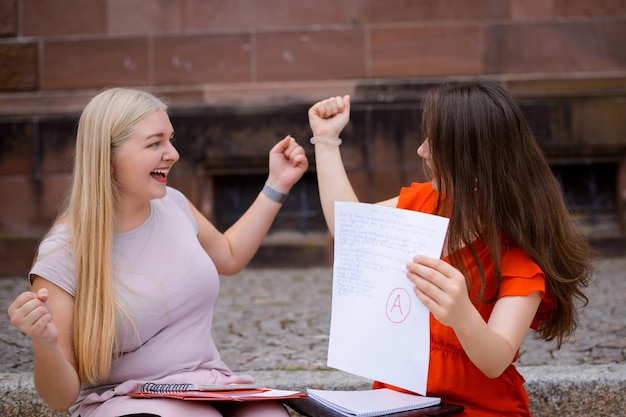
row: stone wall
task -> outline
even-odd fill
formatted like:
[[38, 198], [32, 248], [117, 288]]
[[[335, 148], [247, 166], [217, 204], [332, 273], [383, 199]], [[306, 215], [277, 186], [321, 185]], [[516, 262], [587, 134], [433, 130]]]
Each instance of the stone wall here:
[[320, 0], [313, 2], [286, 0], [132, 0], [2, 0], [0, 35], [4, 36], [0, 56], [3, 62], [0, 78], [0, 88], [4, 91], [45, 91], [99, 88], [113, 85], [160, 86], [183, 86], [203, 84], [253, 84], [372, 78], [425, 77], [494, 74], [579, 76], [585, 72], [597, 76], [623, 72], [626, 60], [623, 42], [626, 32], [626, 3], [621, 0], [347, 0]]
[[[99, 89], [110, 86], [132, 86], [150, 90], [168, 100], [182, 158], [170, 179], [207, 215], [224, 228], [260, 187], [266, 173], [266, 155], [273, 142], [290, 133], [305, 145], [310, 137], [305, 111], [314, 101], [331, 95], [351, 94], [355, 107], [342, 149], [348, 170], [360, 197], [368, 202], [387, 197], [409, 181], [422, 179], [421, 163], [414, 154], [419, 142], [420, 99], [427, 87], [450, 78], [485, 77], [501, 81], [518, 98], [557, 174], [563, 178], [569, 198], [587, 224], [598, 226], [597, 218], [608, 218], [607, 234], [618, 232], [626, 196], [626, 48], [626, 0], [321, 0], [314, 2], [287, 0], [1, 0], [0, 5], [0, 253], [0, 275], [25, 273], [35, 244], [55, 216], [70, 176], [74, 130], [81, 108]], [[290, 197], [276, 227], [297, 232], [298, 238], [323, 230], [313, 168]]]

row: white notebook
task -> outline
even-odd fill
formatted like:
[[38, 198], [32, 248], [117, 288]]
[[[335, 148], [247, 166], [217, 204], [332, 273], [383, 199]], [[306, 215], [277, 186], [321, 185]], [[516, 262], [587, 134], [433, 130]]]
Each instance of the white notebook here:
[[440, 404], [441, 399], [437, 397], [428, 397], [405, 393], [385, 388], [380, 389], [345, 391], [327, 390], [307, 389], [307, 393], [309, 397], [342, 414], [348, 416], [371, 417], [424, 408]]

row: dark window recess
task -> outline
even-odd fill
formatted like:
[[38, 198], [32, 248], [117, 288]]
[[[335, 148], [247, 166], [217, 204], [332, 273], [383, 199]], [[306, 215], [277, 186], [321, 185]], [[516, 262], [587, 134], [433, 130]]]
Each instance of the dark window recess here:
[[[292, 189], [287, 199], [283, 205], [270, 229], [270, 233], [281, 231], [285, 231], [303, 233], [327, 231], [323, 215], [317, 187], [317, 181], [314, 173], [306, 173]], [[257, 197], [267, 178], [266, 174], [260, 175], [248, 175], [216, 175], [214, 179], [215, 201], [215, 225], [219, 230], [224, 231], [243, 215]]]
[[617, 206], [617, 164], [606, 164], [573, 164], [552, 166], [552, 170], [562, 187], [564, 195], [571, 212], [584, 222], [594, 226], [603, 221], [616, 219], [618, 211]]

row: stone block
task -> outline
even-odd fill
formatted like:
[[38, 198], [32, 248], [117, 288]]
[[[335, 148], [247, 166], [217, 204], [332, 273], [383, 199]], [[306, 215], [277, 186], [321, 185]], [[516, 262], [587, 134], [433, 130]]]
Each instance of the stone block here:
[[361, 201], [375, 202], [392, 198], [403, 186], [407, 186], [413, 181], [425, 180], [421, 160], [416, 154], [416, 150], [420, 143], [420, 126], [421, 110], [419, 106], [408, 104], [397, 107], [391, 107], [383, 104], [367, 106], [363, 106], [354, 100], [351, 112], [351, 122], [343, 133], [342, 155], [348, 175], [355, 191]]
[[[526, 388], [531, 400], [531, 412], [536, 416], [572, 416], [585, 417], [608, 416], [625, 416], [626, 398], [623, 394], [626, 370], [623, 364], [588, 366], [552, 366], [520, 367], [519, 371], [526, 379]], [[260, 382], [277, 389], [298, 390], [303, 391], [310, 387], [322, 389], [343, 390], [369, 389], [372, 385], [370, 380], [339, 371], [272, 370], [248, 372]], [[64, 417], [66, 413], [54, 413], [37, 396], [30, 372], [19, 374], [0, 374], [0, 414], [7, 417]]]
[[30, 119], [20, 120], [7, 119], [0, 121], [0, 176], [30, 176], [37, 177], [71, 173], [73, 166], [73, 155], [78, 117], [42, 120], [34, 120]]
[[37, 395], [34, 385], [32, 373], [24, 373], [22, 374], [0, 374], [0, 415], [7, 417], [69, 417], [69, 413], [57, 413], [50, 409]]
[[258, 29], [297, 28], [310, 25], [345, 25], [351, 23], [358, 18], [358, 8], [350, 1], [319, 0], [313, 3], [309, 2], [297, 2], [289, 0], [265, 0], [261, 2], [257, 0], [187, 0], [184, 22], [186, 22], [185, 30], [195, 31], [200, 30], [233, 29], [248, 31]]
[[316, 31], [260, 33], [256, 35], [257, 56], [256, 79], [261, 82], [272, 81], [314, 80], [358, 78], [366, 77], [365, 33], [361, 30], [321, 30]]
[[17, 0], [3, 0], [0, 4], [0, 37], [10, 36], [15, 37], [17, 34], [18, 21], [17, 8]]
[[73, 114], [78, 115], [95, 93], [91, 90], [81, 90], [79, 91], [74, 91], [68, 94], [67, 91], [61, 91], [57, 93], [41, 92], [30, 94], [0, 94], [0, 116], [19, 117], [31, 117], [34, 115], [45, 115], [48, 117], [53, 116]]
[[552, 0], [549, 2], [553, 3], [554, 13], [554, 17], [596, 16], [594, 17], [605, 16], [626, 15], [626, 2], [622, 1], [608, 0]]
[[4, 199], [0, 209], [0, 235], [19, 237], [26, 239], [39, 238], [44, 235], [56, 217], [66, 194], [70, 181], [69, 176], [54, 176], [38, 180], [28, 177], [0, 177], [0, 194], [11, 198]]
[[32, 90], [36, 89], [38, 85], [38, 76], [37, 72], [38, 68], [37, 43], [6, 43], [0, 44], [0, 62], [3, 62], [0, 66], [0, 91], [9, 91]]
[[626, 149], [626, 98], [611, 100], [586, 100], [578, 102], [572, 104], [572, 136], [569, 140], [573, 143], [578, 143], [584, 146], [608, 147], [617, 148], [621, 147]]
[[534, 416], [576, 416], [580, 417], [611, 416], [617, 417], [626, 415], [626, 397], [624, 391], [626, 384], [626, 366], [622, 364], [590, 365], [550, 366], [520, 367], [519, 371], [526, 380], [526, 389], [531, 400], [530, 407]]
[[520, 73], [554, 73], [612, 71], [622, 70], [626, 65], [626, 53], [617, 39], [624, 39], [626, 35], [626, 21], [617, 20], [600, 23], [576, 21], [562, 22], [537, 22], [521, 24], [512, 24], [495, 25], [485, 28], [485, 73], [495, 74]]
[[76, 131], [78, 120], [78, 115], [75, 118], [71, 117], [39, 121], [34, 124], [34, 129], [37, 129], [36, 139], [37, 153], [37, 170], [34, 174], [39, 175], [45, 178], [54, 175], [70, 175], [73, 169], [73, 162], [74, 150], [76, 139]]
[[553, 16], [555, 0], [511, 0], [511, 17], [515, 20], [538, 18], [549, 18]]
[[448, 21], [463, 22], [479, 20], [481, 21], [507, 18], [509, 14], [509, 7], [508, 2], [501, 1], [465, 0], [428, 0], [416, 1], [394, 0], [370, 0], [370, 11], [366, 22], [377, 23], [396, 23], [405, 22], [430, 24], [437, 21]]
[[181, 2], [173, 1], [137, 0], [132, 1], [124, 0], [108, 0], [109, 15], [108, 24], [108, 32], [111, 34], [140, 34], [163, 33], [180, 32], [182, 25], [181, 21], [182, 9]]
[[179, 167], [177, 162], [175, 169], [172, 172], [172, 174], [168, 176], [168, 186], [175, 188], [184, 194], [198, 209], [202, 209], [203, 193], [205, 178], [199, 175], [181, 174], [178, 169]]
[[29, 123], [0, 121], [0, 176], [11, 175], [9, 176], [24, 175], [28, 175], [32, 173], [34, 169], [32, 155], [33, 155], [34, 135], [35, 130], [33, 125]]
[[[3, 262], [0, 262], [0, 276], [19, 276], [26, 277], [29, 271], [36, 253], [39, 240], [39, 238], [29, 237], [5, 237], [0, 237], [0, 258]], [[0, 415], [7, 416], [2, 412], [2, 404], [0, 404]], [[22, 363], [26, 362], [28, 359], [21, 358]], [[3, 360], [7, 360], [11, 357], [3, 357]]]
[[310, 135], [306, 122], [306, 106], [293, 106], [273, 111], [253, 112], [246, 114], [235, 110], [217, 109], [198, 110], [184, 114], [171, 113], [171, 119], [178, 139], [176, 145], [182, 159], [197, 167], [201, 167], [211, 174], [220, 173], [238, 174], [267, 172], [268, 154], [272, 146], [288, 133], [299, 139], [302, 144]]
[[[602, 43], [601, 55], [606, 61], [606, 67], [602, 66], [602, 69], [606, 68], [612, 70], [623, 71], [626, 67], [626, 48], [624, 48], [623, 42], [626, 37], [626, 15], [621, 18], [611, 21], [597, 21], [597, 26], [594, 27], [594, 30], [599, 30]], [[584, 59], [584, 55], [580, 58]]]
[[546, 77], [538, 79], [514, 79], [507, 81], [506, 86], [509, 92], [520, 101], [531, 97], [542, 98], [545, 100], [560, 97], [586, 97], [595, 96], [599, 97], [617, 95], [626, 88], [626, 79], [622, 76], [615, 77], [596, 77], [590, 78], [570, 77], [566, 78], [550, 77]]
[[617, 183], [616, 185], [617, 191], [618, 221], [622, 229], [622, 230], [626, 230], [626, 158], [623, 158], [619, 165], [617, 177]]
[[154, 44], [154, 82], [161, 85], [166, 84], [176, 85], [183, 84], [251, 82], [251, 39], [249, 34], [217, 34], [215, 35], [198, 35], [162, 37], [156, 38]]
[[469, 25], [418, 27], [408, 28], [376, 28], [371, 30], [371, 66], [370, 73], [372, 77], [407, 77], [481, 74], [483, 70], [483, 40], [480, 27]]
[[[270, 109], [279, 107], [298, 106], [304, 104], [311, 105], [319, 100], [335, 95], [352, 94], [354, 90], [354, 83], [350, 80], [334, 80], [328, 81], [297, 83], [279, 83], [221, 84], [186, 86], [175, 88], [165, 88], [159, 94], [165, 97], [171, 109], [196, 109], [204, 107], [240, 109]], [[4, 107], [0, 97], [0, 115]]]
[[74, 34], [97, 34], [106, 32], [107, 13], [106, 0], [57, 0], [53, 1], [43, 0], [22, 0], [22, 31], [25, 36], [50, 36]]
[[95, 39], [87, 40], [48, 41], [44, 42], [41, 86], [43, 90], [98, 88], [112, 86], [142, 86], [150, 84], [148, 61], [148, 39]]
[[371, 174], [363, 168], [348, 169], [347, 167], [346, 171], [355, 193], [361, 202], [373, 203], [377, 201], [383, 200], [383, 198], [377, 200], [377, 190], [373, 189]]

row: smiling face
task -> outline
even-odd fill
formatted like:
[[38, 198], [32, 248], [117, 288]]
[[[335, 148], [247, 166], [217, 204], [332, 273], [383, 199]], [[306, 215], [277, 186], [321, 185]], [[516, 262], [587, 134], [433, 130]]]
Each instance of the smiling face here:
[[132, 134], [115, 152], [112, 158], [113, 177], [116, 182], [120, 200], [141, 202], [164, 197], [166, 192], [167, 175], [175, 162], [179, 159], [179, 155], [172, 143], [174, 139], [174, 131], [167, 113], [161, 109], [149, 114], [138, 122], [135, 126]]

